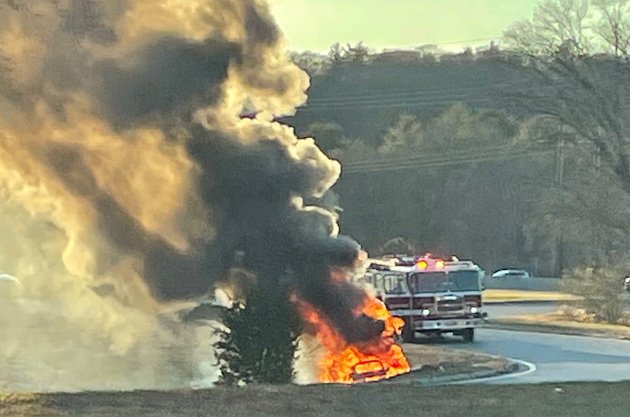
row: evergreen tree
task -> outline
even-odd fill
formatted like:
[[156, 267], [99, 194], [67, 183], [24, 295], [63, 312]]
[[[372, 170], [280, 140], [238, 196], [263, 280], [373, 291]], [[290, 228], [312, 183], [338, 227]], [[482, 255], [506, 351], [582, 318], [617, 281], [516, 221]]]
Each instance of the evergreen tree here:
[[223, 312], [223, 323], [226, 328], [218, 331], [221, 339], [215, 344], [218, 352], [218, 361], [221, 372], [220, 383], [234, 385], [253, 382], [278, 384], [291, 382], [293, 378], [293, 365], [298, 337], [300, 333], [300, 321], [294, 305], [290, 302], [287, 290], [275, 288], [267, 288], [261, 285], [256, 285], [247, 292], [246, 303], [238, 302]]

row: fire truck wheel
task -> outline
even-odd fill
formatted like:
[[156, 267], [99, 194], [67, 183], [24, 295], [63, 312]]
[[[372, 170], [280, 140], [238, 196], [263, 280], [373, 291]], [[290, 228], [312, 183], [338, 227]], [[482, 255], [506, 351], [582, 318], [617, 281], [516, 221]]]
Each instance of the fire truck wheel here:
[[402, 341], [406, 343], [410, 343], [414, 341], [415, 337], [414, 332], [412, 328], [412, 324], [408, 321], [407, 321], [404, 327], [401, 335], [402, 339]]
[[473, 328], [468, 328], [463, 331], [463, 340], [468, 343], [473, 343], [474, 341], [475, 332]]

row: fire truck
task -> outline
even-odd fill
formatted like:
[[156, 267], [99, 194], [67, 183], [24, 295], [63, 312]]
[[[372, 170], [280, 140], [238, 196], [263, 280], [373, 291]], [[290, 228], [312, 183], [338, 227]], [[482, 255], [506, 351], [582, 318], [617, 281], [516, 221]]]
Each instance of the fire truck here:
[[406, 320], [402, 335], [403, 341], [413, 341], [418, 334], [437, 336], [448, 333], [463, 337], [466, 342], [474, 342], [475, 329], [485, 324], [487, 314], [483, 310], [481, 283], [485, 272], [472, 261], [461, 261], [454, 257], [443, 258], [427, 254], [422, 256], [392, 256], [373, 261], [363, 278], [375, 288], [377, 295], [386, 305], [392, 314]]

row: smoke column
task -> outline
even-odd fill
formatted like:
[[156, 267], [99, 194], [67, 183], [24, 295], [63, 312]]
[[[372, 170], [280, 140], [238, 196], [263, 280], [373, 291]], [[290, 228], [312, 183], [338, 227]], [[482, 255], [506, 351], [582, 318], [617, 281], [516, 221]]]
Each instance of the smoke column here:
[[[0, 2], [0, 270], [16, 276], [22, 284], [20, 295], [3, 303], [13, 318], [0, 324], [0, 337], [11, 342], [0, 347], [0, 361], [21, 360], [39, 368], [50, 362], [76, 364], [77, 369], [67, 368], [67, 379], [51, 370], [49, 376], [62, 388], [98, 388], [99, 377], [75, 377], [89, 363], [96, 373], [119, 366], [122, 376], [112, 375], [110, 388], [120, 388], [118, 380], [135, 387], [171, 374], [156, 343], [182, 338], [159, 319], [172, 302], [201, 296], [226, 277], [237, 251], [245, 254], [242, 265], [268, 286], [280, 279], [290, 280], [297, 294], [323, 311], [349, 340], [365, 340], [379, 334], [383, 325], [365, 317], [355, 318], [352, 313], [365, 294], [345, 281], [331, 279], [331, 268], [352, 268], [360, 247], [352, 240], [338, 236], [335, 213], [313, 204], [335, 183], [341, 167], [322, 153], [312, 139], [297, 139], [291, 128], [273, 121], [276, 116], [291, 114], [306, 98], [309, 77], [288, 60], [281, 36], [265, 4], [254, 0], [32, 0]], [[254, 118], [240, 118], [244, 111], [257, 114]], [[139, 363], [120, 362], [120, 358], [135, 358]], [[48, 334], [28, 330], [45, 328]], [[131, 366], [135, 377], [126, 374]]]

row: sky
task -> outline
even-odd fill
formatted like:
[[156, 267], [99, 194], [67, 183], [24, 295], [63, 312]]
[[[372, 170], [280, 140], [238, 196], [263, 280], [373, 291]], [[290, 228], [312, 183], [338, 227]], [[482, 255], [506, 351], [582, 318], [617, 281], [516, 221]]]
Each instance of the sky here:
[[499, 38], [504, 30], [513, 22], [531, 17], [535, 6], [541, 0], [270, 0], [271, 9], [288, 42], [288, 49], [295, 51], [327, 52], [334, 42], [355, 44], [360, 41], [375, 50], [410, 47], [429, 44], [436, 44], [446, 50], [460, 50], [467, 45], [486, 45], [493, 39]]

